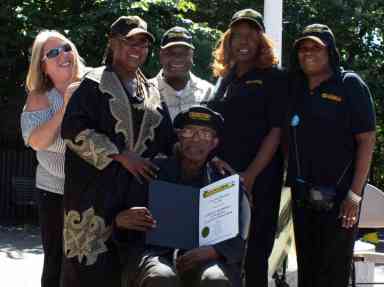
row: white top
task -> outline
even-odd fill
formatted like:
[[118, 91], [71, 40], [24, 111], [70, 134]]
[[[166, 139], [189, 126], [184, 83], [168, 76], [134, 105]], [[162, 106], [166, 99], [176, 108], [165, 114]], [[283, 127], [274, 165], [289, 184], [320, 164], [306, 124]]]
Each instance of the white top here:
[[168, 107], [172, 120], [176, 117], [177, 114], [188, 109], [194, 105], [198, 105], [204, 102], [211, 100], [213, 96], [213, 88], [214, 88], [212, 84], [196, 76], [190, 72], [190, 79], [187, 83], [184, 89], [177, 91], [167, 83], [163, 77], [163, 71], [161, 70], [157, 76], [151, 80], [157, 87], [163, 100], [164, 100]]
[[[36, 171], [36, 187], [40, 189], [59, 194], [64, 194], [64, 180], [65, 176], [64, 171], [64, 164], [65, 144], [63, 139], [59, 135], [55, 142], [45, 150], [36, 151], [36, 156], [38, 161], [38, 165]], [[33, 130], [52, 118], [55, 113], [62, 107], [64, 103], [63, 98], [55, 88], [53, 88], [48, 93], [48, 98], [50, 105], [47, 109], [30, 112], [23, 110], [21, 117], [21, 124], [22, 136], [27, 147], [28, 145], [28, 140]]]

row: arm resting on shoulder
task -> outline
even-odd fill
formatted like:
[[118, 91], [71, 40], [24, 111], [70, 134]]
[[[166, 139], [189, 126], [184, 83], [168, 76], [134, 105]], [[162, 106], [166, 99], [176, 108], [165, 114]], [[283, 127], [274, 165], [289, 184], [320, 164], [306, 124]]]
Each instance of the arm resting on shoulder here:
[[[49, 119], [44, 122], [32, 130], [27, 140], [28, 145], [29, 145], [35, 150], [43, 150], [47, 148], [53, 144], [56, 140], [60, 132], [60, 128], [64, 114], [65, 107], [62, 107]], [[27, 113], [37, 113], [41, 112], [48, 111], [49, 105], [47, 96], [43, 95], [38, 95], [34, 93], [28, 94], [25, 111]]]

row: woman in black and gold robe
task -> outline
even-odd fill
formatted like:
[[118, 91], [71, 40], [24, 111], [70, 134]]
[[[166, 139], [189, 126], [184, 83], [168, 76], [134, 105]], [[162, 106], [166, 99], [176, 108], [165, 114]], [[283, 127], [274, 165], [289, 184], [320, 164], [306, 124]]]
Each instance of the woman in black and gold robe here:
[[169, 154], [172, 148], [173, 134], [170, 117], [166, 107], [162, 104], [158, 90], [148, 82], [138, 67], [145, 62], [148, 52], [149, 46], [153, 41], [153, 36], [148, 32], [146, 23], [138, 16], [122, 16], [112, 24], [107, 51], [106, 66], [94, 69], [87, 74], [71, 99], [62, 124], [62, 136], [67, 144], [65, 171], [66, 176], [64, 200], [64, 247], [65, 255], [63, 269], [63, 287], [90, 286], [120, 286], [120, 270], [116, 252], [111, 239], [111, 231], [113, 227], [113, 218], [108, 216], [115, 205], [115, 193], [117, 189], [127, 186], [127, 181], [134, 180], [141, 181], [155, 177], [156, 167], [148, 160], [160, 153]]

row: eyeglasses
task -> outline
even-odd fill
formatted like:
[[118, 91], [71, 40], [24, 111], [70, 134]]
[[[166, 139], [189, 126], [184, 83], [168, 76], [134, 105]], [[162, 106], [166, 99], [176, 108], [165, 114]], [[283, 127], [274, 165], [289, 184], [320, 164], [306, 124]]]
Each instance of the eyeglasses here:
[[179, 129], [178, 132], [181, 137], [189, 139], [192, 138], [197, 135], [199, 139], [209, 141], [213, 139], [216, 135], [213, 131], [201, 129], [189, 128], [182, 128], [184, 129]]
[[63, 45], [55, 48], [50, 49], [45, 55], [42, 59], [41, 61], [43, 62], [47, 59], [51, 59], [56, 57], [59, 56], [60, 53], [64, 51], [65, 52], [73, 51], [72, 50], [72, 46], [71, 48], [70, 44], [67, 43]]
[[138, 48], [147, 49], [151, 46], [149, 41], [147, 40], [132, 41], [132, 40], [121, 37], [121, 38], [118, 39], [126, 46], [130, 48]]

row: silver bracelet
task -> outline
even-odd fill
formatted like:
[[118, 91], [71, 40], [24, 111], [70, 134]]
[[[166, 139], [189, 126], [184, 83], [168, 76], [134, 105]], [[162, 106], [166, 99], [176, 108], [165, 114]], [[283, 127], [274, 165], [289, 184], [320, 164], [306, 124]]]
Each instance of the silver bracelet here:
[[357, 205], [361, 202], [362, 198], [362, 197], [354, 192], [350, 189], [347, 196], [351, 201]]

